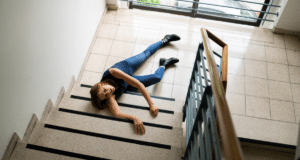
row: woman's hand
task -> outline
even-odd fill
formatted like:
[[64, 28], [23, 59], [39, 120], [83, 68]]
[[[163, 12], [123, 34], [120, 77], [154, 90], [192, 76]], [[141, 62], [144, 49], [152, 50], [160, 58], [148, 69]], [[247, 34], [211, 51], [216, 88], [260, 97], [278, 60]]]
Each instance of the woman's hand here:
[[145, 132], [145, 128], [143, 122], [136, 116], [134, 116], [134, 121], [133, 119], [135, 127], [135, 131], [139, 133], [140, 134], [144, 134]]
[[157, 116], [159, 110], [154, 104], [150, 106], [150, 112], [153, 117]]

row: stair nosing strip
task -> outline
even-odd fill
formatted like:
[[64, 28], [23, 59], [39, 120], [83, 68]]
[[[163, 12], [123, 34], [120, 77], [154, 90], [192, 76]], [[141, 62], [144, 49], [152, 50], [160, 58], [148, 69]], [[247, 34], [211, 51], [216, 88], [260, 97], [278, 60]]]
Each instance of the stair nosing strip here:
[[[72, 110], [63, 108], [59, 108], [59, 111], [69, 113], [81, 115], [88, 116], [96, 118], [101, 118], [111, 120], [123, 122], [132, 123], [134, 122], [131, 120], [119, 118], [108, 116], [96, 114], [84, 112]], [[158, 124], [146, 122], [143, 122], [144, 125], [154, 127], [166, 129], [171, 129], [172, 131], [173, 127], [171, 126]]]
[[[175, 99], [173, 98], [164, 97], [158, 96], [150, 95], [150, 97], [158, 99], [166, 100], [171, 101], [175, 101]], [[143, 96], [142, 94], [129, 91], [125, 91], [124, 93], [126, 94], [130, 94], [134, 95]], [[92, 86], [91, 85], [81, 84], [80, 85], [81, 87], [92, 88]]]
[[40, 146], [31, 144], [27, 144], [26, 147], [27, 149], [31, 149], [39, 151], [46, 152], [54, 154], [66, 156], [71, 157], [84, 159], [88, 159], [103, 160], [109, 160], [109, 159], [97, 157], [81, 154], [67, 151], [59, 150], [60, 149], [55, 149], [47, 147]]
[[[141, 106], [128, 104], [122, 103], [118, 103], [118, 105], [125, 107], [133, 108], [138, 109], [146, 110], [150, 110], [150, 108], [149, 107], [145, 107]], [[82, 100], [91, 101], [91, 98], [83, 97], [81, 96], [71, 95], [70, 98]], [[174, 111], [167, 110], [163, 109], [159, 109], [159, 112], [164, 113], [170, 114], [174, 114]]]
[[73, 133], [79, 134], [96, 137], [100, 138], [104, 138], [106, 139], [118, 141], [135, 144], [158, 148], [167, 149], [171, 150], [171, 145], [167, 145], [158, 143], [144, 141], [131, 139], [127, 138], [120, 137], [97, 133], [84, 131], [75, 129], [73, 129], [65, 127], [57, 126], [55, 125], [45, 124], [44, 127], [47, 128], [63, 131]]
[[272, 142], [265, 141], [252, 139], [240, 137], [238, 137], [239, 141], [241, 142], [256, 143], [254, 144], [266, 145], [276, 147], [278, 147], [290, 149], [296, 149], [297, 146], [285, 144], [280, 143]]

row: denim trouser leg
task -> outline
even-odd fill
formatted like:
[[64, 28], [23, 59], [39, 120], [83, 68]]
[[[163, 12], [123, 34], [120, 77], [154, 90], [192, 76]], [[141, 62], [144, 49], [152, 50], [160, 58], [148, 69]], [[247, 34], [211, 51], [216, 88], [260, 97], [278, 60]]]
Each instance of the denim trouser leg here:
[[[157, 83], [160, 82], [164, 74], [165, 68], [163, 67], [159, 67], [154, 74], [147, 75], [143, 76], [138, 76], [132, 75], [132, 77], [136, 78], [138, 80], [142, 83], [143, 83], [145, 87], [147, 87]], [[132, 86], [130, 86], [126, 89], [129, 91], [134, 91], [138, 89]]]
[[131, 74], [144, 62], [162, 46], [162, 41], [158, 41], [160, 42], [157, 42], [148, 47], [146, 50], [139, 54], [124, 60], [125, 61], [127, 62], [131, 69], [131, 73], [129, 74]]

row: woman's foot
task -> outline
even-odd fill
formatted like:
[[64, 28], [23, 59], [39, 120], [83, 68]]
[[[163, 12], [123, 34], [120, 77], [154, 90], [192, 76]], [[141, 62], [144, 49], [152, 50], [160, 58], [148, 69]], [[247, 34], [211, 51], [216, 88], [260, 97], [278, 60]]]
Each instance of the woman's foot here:
[[171, 65], [175, 64], [175, 63], [179, 62], [179, 59], [173, 57], [169, 59], [161, 58], [160, 59], [159, 64], [160, 68], [162, 66], [166, 68]]
[[174, 34], [170, 35], [166, 35], [162, 40], [163, 44], [166, 44], [172, 41], [176, 41], [180, 40], [180, 37], [178, 35]]

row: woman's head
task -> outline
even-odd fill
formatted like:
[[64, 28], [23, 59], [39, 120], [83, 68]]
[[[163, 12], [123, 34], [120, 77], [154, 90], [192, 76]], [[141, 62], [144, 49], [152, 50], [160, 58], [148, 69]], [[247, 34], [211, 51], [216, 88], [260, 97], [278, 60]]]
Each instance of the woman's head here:
[[92, 87], [90, 91], [92, 104], [95, 107], [100, 109], [104, 109], [104, 104], [103, 102], [112, 95], [116, 88], [108, 83], [103, 82], [99, 82]]

